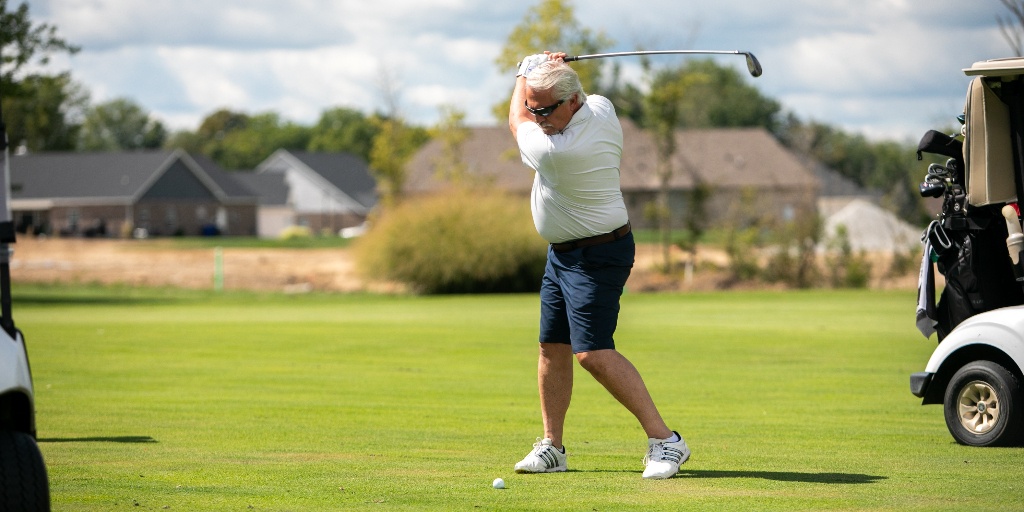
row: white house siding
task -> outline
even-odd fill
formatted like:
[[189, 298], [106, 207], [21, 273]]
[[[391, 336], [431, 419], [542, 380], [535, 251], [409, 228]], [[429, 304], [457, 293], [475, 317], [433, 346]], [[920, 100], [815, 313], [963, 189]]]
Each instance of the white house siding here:
[[258, 210], [258, 236], [265, 239], [274, 238], [278, 238], [285, 229], [295, 225], [295, 214], [288, 206], [282, 205], [280, 206], [261, 206]]
[[332, 185], [311, 180], [306, 174], [290, 168], [286, 173], [285, 181], [289, 188], [289, 197], [288, 202], [297, 214], [327, 215], [348, 213], [353, 211], [362, 211], [363, 207], [337, 194]]

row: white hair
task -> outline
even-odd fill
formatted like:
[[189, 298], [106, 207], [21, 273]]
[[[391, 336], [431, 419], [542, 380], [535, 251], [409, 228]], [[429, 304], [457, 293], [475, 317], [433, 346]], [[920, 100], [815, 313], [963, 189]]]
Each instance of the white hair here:
[[539, 65], [530, 72], [526, 79], [526, 85], [536, 91], [544, 91], [551, 90], [554, 99], [561, 101], [567, 99], [574, 94], [578, 94], [578, 100], [580, 104], [586, 103], [586, 97], [578, 75], [569, 65], [560, 60], [550, 60]]

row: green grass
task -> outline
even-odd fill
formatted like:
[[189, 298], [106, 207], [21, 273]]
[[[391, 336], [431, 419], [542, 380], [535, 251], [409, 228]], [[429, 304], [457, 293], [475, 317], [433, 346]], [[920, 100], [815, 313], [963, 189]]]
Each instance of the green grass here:
[[[369, 510], [1024, 510], [1024, 449], [957, 446], [945, 429], [940, 406], [923, 406], [909, 393], [908, 374], [922, 369], [934, 345], [914, 330], [912, 292], [837, 291], [625, 295], [618, 337], [620, 349], [640, 369], [665, 418], [686, 437], [695, 454], [679, 476], [667, 481], [643, 481], [640, 474], [646, 439], [634, 419], [579, 369], [566, 431], [570, 471], [564, 474], [516, 475], [511, 470], [541, 431], [535, 381], [537, 300], [533, 295], [435, 297], [216, 295], [198, 292], [17, 287], [14, 318], [27, 337], [35, 375], [40, 445], [48, 466], [54, 510], [262, 510], [266, 511]], [[490, 489], [493, 478], [505, 478], [507, 490]]]

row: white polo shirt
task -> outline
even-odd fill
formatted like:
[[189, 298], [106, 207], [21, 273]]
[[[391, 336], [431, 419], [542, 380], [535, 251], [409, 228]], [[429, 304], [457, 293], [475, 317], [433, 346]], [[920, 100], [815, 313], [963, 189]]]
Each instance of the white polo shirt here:
[[607, 98], [588, 94], [586, 103], [577, 111], [561, 133], [548, 136], [536, 122], [523, 122], [518, 126], [517, 138], [523, 163], [536, 171], [531, 197], [531, 205], [535, 226], [539, 234], [552, 244], [608, 233], [626, 224], [628, 217], [620, 188], [619, 171], [623, 142], [622, 131], [611, 102]]

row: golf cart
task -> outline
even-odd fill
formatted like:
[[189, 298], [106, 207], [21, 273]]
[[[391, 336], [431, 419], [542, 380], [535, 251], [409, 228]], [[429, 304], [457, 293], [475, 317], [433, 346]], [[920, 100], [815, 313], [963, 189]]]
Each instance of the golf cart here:
[[33, 387], [25, 343], [22, 333], [15, 326], [11, 315], [10, 244], [15, 243], [15, 231], [8, 200], [10, 192], [6, 132], [0, 111], [0, 198], [0, 512], [50, 511], [49, 490], [45, 466], [35, 438], [36, 434]]
[[[969, 85], [961, 134], [951, 136], [930, 130], [919, 144], [919, 159], [923, 151], [948, 157], [945, 165], [931, 164], [920, 190], [922, 196], [942, 198], [942, 211], [921, 238], [925, 248], [920, 275], [917, 326], [926, 337], [937, 332], [939, 342], [923, 371], [910, 376], [911, 392], [927, 404], [943, 404], [946, 427], [958, 443], [974, 446], [1014, 445], [1024, 441], [1024, 281], [1024, 243], [1018, 201], [1024, 201], [1024, 57], [979, 62], [963, 71], [974, 78]], [[944, 275], [946, 282], [937, 305], [934, 300], [934, 268]]]

